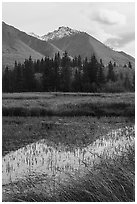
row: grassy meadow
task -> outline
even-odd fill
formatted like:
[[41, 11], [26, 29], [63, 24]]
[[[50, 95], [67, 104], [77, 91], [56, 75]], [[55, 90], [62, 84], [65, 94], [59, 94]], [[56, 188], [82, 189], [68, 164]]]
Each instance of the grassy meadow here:
[[135, 102], [134, 93], [107, 94], [103, 93], [97, 94], [88, 94], [62, 93], [50, 93], [46, 94], [42, 93], [17, 93], [13, 94], [3, 94], [2, 98], [3, 102], [2, 112], [3, 116], [84, 116], [122, 116], [134, 116], [134, 110]]
[[114, 94], [96, 93], [92, 94], [70, 93], [11, 93], [2, 95], [2, 112], [3, 116], [2, 123], [2, 149], [3, 201], [17, 202], [21, 201], [26, 202], [44, 202], [48, 201], [61, 202], [76, 202], [133, 202], [135, 199], [134, 185], [135, 180], [134, 163], [134, 143], [135, 129], [134, 131], [135, 102], [134, 93], [122, 93]]

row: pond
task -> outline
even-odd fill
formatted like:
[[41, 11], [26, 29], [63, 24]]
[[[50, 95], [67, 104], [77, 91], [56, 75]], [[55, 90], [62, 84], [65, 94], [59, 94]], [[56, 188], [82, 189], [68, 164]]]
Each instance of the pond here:
[[2, 158], [2, 184], [4, 185], [13, 182], [15, 182], [26, 177], [30, 175], [39, 174], [47, 174], [48, 177], [54, 175], [58, 176], [63, 172], [74, 172], [89, 166], [91, 167], [100, 161], [101, 158], [105, 158], [119, 156], [128, 150], [129, 146], [134, 145], [134, 127], [126, 127], [124, 128], [120, 128], [116, 130], [113, 130], [109, 133], [86, 147], [82, 148], [77, 148], [72, 151], [66, 151], [61, 148], [62, 147], [54, 148], [51, 146], [47, 145], [47, 141], [43, 139], [19, 149], [15, 152], [11, 152]]

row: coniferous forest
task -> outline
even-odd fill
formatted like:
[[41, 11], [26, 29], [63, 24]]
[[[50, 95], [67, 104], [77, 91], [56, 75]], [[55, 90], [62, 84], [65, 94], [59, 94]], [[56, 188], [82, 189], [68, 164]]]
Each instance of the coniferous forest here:
[[[86, 57], [83, 61], [80, 56], [71, 59], [66, 51], [65, 51], [62, 58], [59, 53], [55, 54], [54, 58], [45, 57], [44, 59], [33, 61], [30, 55], [29, 59], [26, 59], [23, 64], [15, 62], [14, 69], [11, 69], [7, 66], [4, 71], [2, 81], [2, 88], [3, 92], [37, 92], [35, 91], [42, 92], [75, 92], [115, 92], [134, 91], [135, 87], [135, 74], [132, 78], [129, 78], [128, 73], [124, 74], [121, 72], [115, 72], [116, 67], [116, 63], [108, 62], [110, 63], [106, 66], [103, 65], [102, 59], [98, 62], [94, 54], [89, 61]], [[133, 69], [131, 64], [129, 61], [129, 65], [124, 65], [123, 69]]]

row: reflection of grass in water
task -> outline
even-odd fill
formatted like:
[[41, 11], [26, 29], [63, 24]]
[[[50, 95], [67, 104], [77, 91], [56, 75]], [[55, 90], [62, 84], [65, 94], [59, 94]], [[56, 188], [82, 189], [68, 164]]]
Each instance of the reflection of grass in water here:
[[[17, 201], [21, 200], [26, 201], [77, 201], [94, 201], [109, 201], [107, 202], [116, 201], [134, 201], [134, 129], [130, 128], [125, 128], [124, 131], [118, 131], [117, 134], [111, 134], [107, 136], [111, 138], [105, 138], [101, 140], [96, 141], [96, 145], [101, 146], [106, 144], [105, 140], [110, 141], [112, 138], [112, 148], [113, 150], [109, 156], [111, 149], [106, 146], [107, 151], [103, 151], [95, 155], [95, 162], [93, 166], [88, 164], [85, 159], [83, 162], [85, 167], [81, 169], [77, 172], [69, 172], [65, 178], [59, 181], [51, 177], [49, 183], [49, 178], [45, 175], [34, 177], [30, 177], [25, 180], [9, 186], [10, 190], [9, 199], [7, 194], [7, 201]], [[120, 144], [115, 146], [116, 142]], [[98, 158], [100, 162], [96, 162]]]
[[96, 117], [87, 117], [40, 117], [39, 118], [35, 117], [3, 117], [2, 140], [2, 152], [3, 156], [11, 151], [14, 151], [27, 145], [42, 139], [46, 139], [49, 145], [58, 147], [61, 143], [61, 146], [67, 146], [71, 149], [75, 149], [75, 147], [81, 147], [86, 146], [90, 144], [95, 140], [103, 135], [104, 135], [111, 131], [111, 129], [117, 129], [126, 125], [130, 126], [134, 124], [134, 118], [116, 117], [102, 117], [99, 119]]

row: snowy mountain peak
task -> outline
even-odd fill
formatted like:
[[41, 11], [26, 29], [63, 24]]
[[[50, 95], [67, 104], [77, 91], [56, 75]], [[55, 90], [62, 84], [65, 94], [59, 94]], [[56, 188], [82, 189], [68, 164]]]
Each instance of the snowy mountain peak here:
[[49, 33], [41, 37], [42, 39], [46, 41], [55, 39], [59, 39], [67, 36], [74, 35], [78, 33], [80, 33], [80, 31], [75, 30], [68, 27], [62, 26], [58, 28], [59, 29], [52, 32], [49, 32]]

